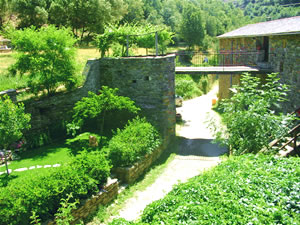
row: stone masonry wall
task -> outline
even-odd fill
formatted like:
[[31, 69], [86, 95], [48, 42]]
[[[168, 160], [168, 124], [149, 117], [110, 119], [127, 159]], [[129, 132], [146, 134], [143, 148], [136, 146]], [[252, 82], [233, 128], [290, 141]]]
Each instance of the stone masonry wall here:
[[280, 78], [283, 83], [290, 85], [290, 91], [288, 97], [289, 101], [284, 103], [283, 104], [283, 111], [290, 112], [300, 107], [300, 35], [288, 35], [284, 36], [274, 36], [270, 37], [270, 50], [273, 54], [270, 55], [270, 60], [269, 60], [274, 71], [279, 73]]
[[[269, 59], [267, 63], [271, 68], [275, 72], [279, 73], [280, 80], [282, 83], [290, 85], [290, 90], [287, 102], [282, 103], [282, 112], [290, 112], [300, 107], [300, 35], [279, 35], [277, 36], [269, 36]], [[263, 37], [246, 37], [242, 38], [220, 39], [220, 50], [225, 52], [231, 50], [231, 47], [235, 51], [239, 50], [250, 51], [260, 50], [261, 46], [263, 42]], [[220, 82], [220, 92], [222, 92], [220, 99], [229, 97], [229, 93], [227, 90], [229, 86], [230, 76], [221, 77]], [[262, 57], [258, 56], [257, 60], [260, 62], [262, 61]]]
[[168, 138], [175, 135], [175, 127], [176, 121], [175, 117], [176, 113], [175, 104], [175, 89], [174, 85], [175, 73], [175, 55], [167, 55], [169, 56], [149, 57], [140, 57], [118, 58], [117, 59], [107, 58], [100, 59], [99, 63], [101, 73], [100, 80], [101, 84], [115, 88], [119, 88], [120, 95], [129, 96], [142, 109], [142, 113], [159, 129], [166, 143]]
[[157, 127], [164, 138], [164, 144], [167, 144], [169, 137], [175, 135], [175, 86], [174, 82], [175, 76], [175, 55], [168, 56], [149, 57], [111, 58], [98, 59], [88, 61], [84, 71], [86, 78], [84, 86], [74, 91], [66, 93], [57, 93], [56, 95], [38, 100], [31, 100], [24, 102], [26, 111], [31, 114], [31, 128], [27, 133], [27, 140], [44, 138], [40, 136], [60, 137], [66, 133], [64, 123], [71, 118], [73, 108], [75, 103], [83, 97], [87, 96], [89, 91], [98, 92], [102, 85], [119, 88], [119, 95], [127, 96], [134, 100], [138, 106], [142, 109], [142, 113]]
[[43, 98], [39, 100], [30, 100], [24, 102], [26, 112], [31, 114], [31, 129], [26, 133], [27, 139], [38, 141], [38, 139], [45, 138], [44, 136], [52, 136], [59, 135], [66, 132], [63, 123], [71, 118], [71, 112], [76, 102], [82, 98], [88, 95], [88, 91], [97, 92], [100, 88], [99, 67], [99, 63], [94, 60], [89, 60], [86, 65], [84, 70], [84, 74], [86, 77], [86, 81], [83, 87], [81, 87], [73, 91], [65, 93], [58, 93], [53, 96]]

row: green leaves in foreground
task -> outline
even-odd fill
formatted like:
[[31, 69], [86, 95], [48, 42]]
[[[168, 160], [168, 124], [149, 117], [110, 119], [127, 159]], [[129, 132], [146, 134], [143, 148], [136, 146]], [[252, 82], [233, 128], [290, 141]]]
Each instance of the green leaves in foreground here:
[[[140, 222], [135, 224], [202, 224], [297, 224], [300, 220], [300, 208], [299, 203], [300, 197], [299, 162], [299, 158], [276, 158], [272, 156], [258, 155], [246, 155], [238, 157], [233, 157], [228, 160], [223, 162], [212, 170], [190, 180], [184, 184], [177, 185], [166, 197], [147, 206], [142, 215]], [[111, 224], [131, 224], [118, 220]]]
[[232, 98], [220, 102], [220, 107], [224, 113], [222, 114], [223, 122], [226, 126], [226, 129], [215, 126], [216, 130], [216, 140], [222, 144], [229, 147], [232, 154], [237, 155], [248, 153], [256, 153], [265, 148], [267, 148], [270, 141], [282, 136], [289, 130], [288, 126], [294, 118], [290, 115], [285, 115], [274, 112], [274, 109], [278, 108], [280, 102], [284, 101], [288, 88], [287, 86], [280, 83], [276, 73], [268, 74], [265, 84], [261, 84], [260, 79], [247, 73], [242, 75], [240, 86], [234, 86], [232, 90], [233, 94]]

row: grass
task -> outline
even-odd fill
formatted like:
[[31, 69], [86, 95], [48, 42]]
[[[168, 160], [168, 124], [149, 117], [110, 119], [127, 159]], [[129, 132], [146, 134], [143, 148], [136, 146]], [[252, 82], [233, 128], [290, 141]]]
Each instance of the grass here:
[[[36, 166], [38, 165], [42, 166], [46, 165], [63, 164], [69, 162], [73, 156], [77, 154], [84, 147], [88, 147], [88, 141], [89, 135], [96, 136], [99, 140], [99, 135], [92, 133], [87, 132], [82, 134], [77, 136], [78, 137], [68, 139], [64, 142], [53, 144], [39, 148], [31, 150], [23, 151], [25, 152], [19, 154], [20, 160], [11, 161], [8, 167], [13, 170], [20, 168], [28, 168], [32, 166]], [[12, 172], [15, 174], [19, 174], [25, 177], [27, 171], [22, 172]], [[0, 166], [0, 172], [5, 172], [5, 166]]]
[[161, 156], [151, 167], [144, 176], [140, 177], [135, 183], [129, 186], [122, 192], [121, 192], [113, 202], [105, 206], [100, 206], [94, 215], [91, 215], [87, 224], [91, 225], [103, 223], [107, 224], [112, 216], [116, 216], [121, 209], [125, 206], [126, 200], [133, 197], [136, 192], [145, 190], [148, 187], [155, 182], [155, 180], [159, 177], [170, 162], [174, 160], [175, 157], [178, 150], [178, 146], [180, 145], [180, 139], [176, 138], [169, 147], [165, 150]]

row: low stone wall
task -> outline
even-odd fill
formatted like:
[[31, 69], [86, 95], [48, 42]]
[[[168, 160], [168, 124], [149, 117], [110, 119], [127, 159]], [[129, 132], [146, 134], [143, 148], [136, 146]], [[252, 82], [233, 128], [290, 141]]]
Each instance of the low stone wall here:
[[[78, 221], [86, 218], [91, 214], [96, 211], [99, 205], [105, 205], [113, 200], [118, 194], [119, 187], [119, 183], [117, 179], [109, 179], [107, 183], [103, 188], [103, 191], [82, 203], [80, 207], [72, 212], [72, 214], [74, 218], [74, 220], [72, 224], [76, 224]], [[47, 225], [52, 225], [57, 224], [53, 221], [47, 223]]]
[[129, 167], [124, 167], [114, 168], [112, 171], [113, 175], [114, 173], [119, 180], [123, 183], [131, 184], [135, 182], [153, 163], [154, 162], [159, 158], [165, 148], [162, 146], [160, 146], [150, 154], [146, 155], [142, 160], [134, 164], [133, 166]]

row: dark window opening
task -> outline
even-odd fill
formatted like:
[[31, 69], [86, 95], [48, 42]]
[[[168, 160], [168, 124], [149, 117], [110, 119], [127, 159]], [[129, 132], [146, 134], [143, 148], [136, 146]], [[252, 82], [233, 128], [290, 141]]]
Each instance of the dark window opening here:
[[263, 43], [264, 57], [264, 62], [268, 62], [269, 60], [269, 37], [265, 36], [263, 39]]
[[283, 62], [281, 60], [280, 65], [279, 71], [282, 72], [283, 72]]

